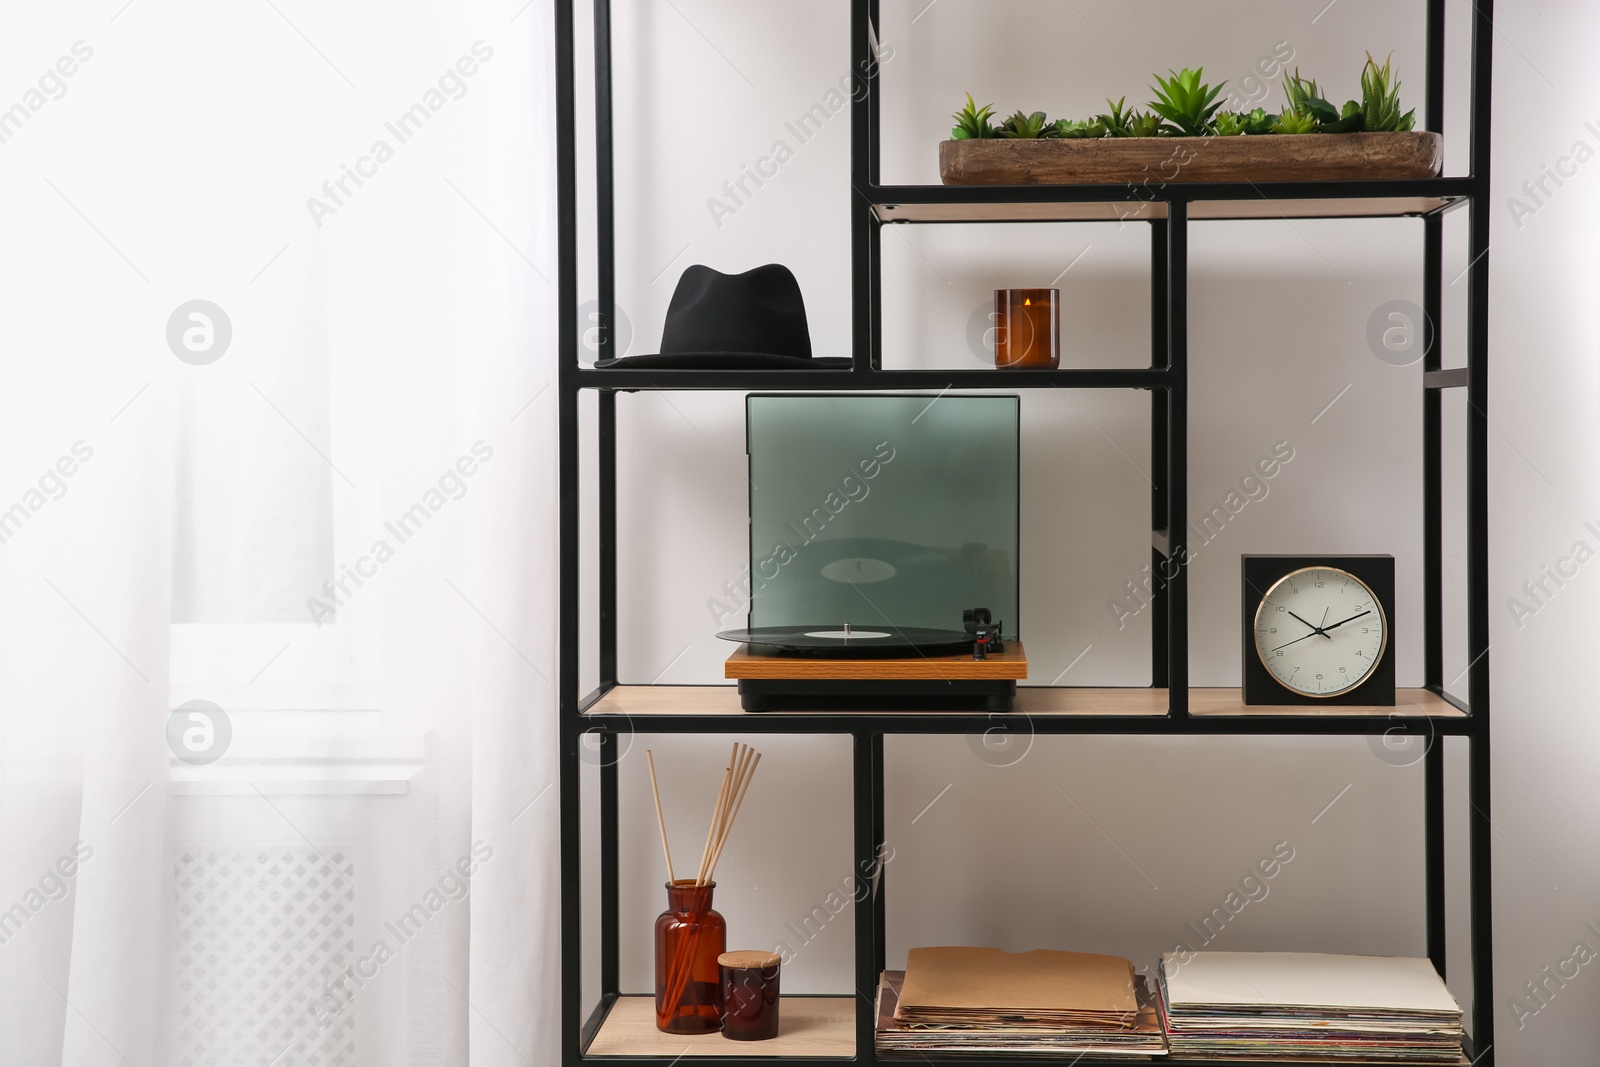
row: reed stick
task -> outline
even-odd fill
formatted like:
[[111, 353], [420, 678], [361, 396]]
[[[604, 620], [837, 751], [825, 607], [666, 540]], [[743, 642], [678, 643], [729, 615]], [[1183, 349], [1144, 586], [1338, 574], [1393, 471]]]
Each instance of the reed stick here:
[[726, 799], [732, 770], [731, 766], [726, 768], [719, 789], [708, 828], [706, 840], [695, 884], [704, 886], [707, 880], [706, 873], [707, 863], [709, 859], [715, 827], [719, 823]]
[[[722, 818], [716, 827], [711, 850], [713, 858], [731, 825], [732, 812], [739, 790], [743, 784], [745, 773], [754, 750], [748, 746], [741, 746], [734, 763], [733, 776], [730, 783], [730, 787]], [[711, 867], [715, 863], [714, 858]]]
[[724, 830], [713, 851], [708, 878], [712, 875], [732, 828], [733, 822], [742, 806], [743, 800], [761, 757], [761, 753], [755, 753], [753, 759], [748, 762], [744, 778], [738, 790], [738, 795], [727, 820]]
[[[727, 791], [719, 818], [715, 826], [711, 842], [711, 852], [714, 857], [718, 843], [726, 832], [730, 824], [733, 808], [745, 765], [749, 760], [750, 747], [736, 742], [733, 749]], [[714, 865], [714, 859], [707, 865], [706, 882], [711, 881], [711, 870]]]
[[669, 875], [669, 884], [676, 881], [665, 827], [652, 751], [647, 748], [647, 761], [649, 768], [654, 802], [665, 859]]
[[747, 791], [760, 755], [757, 753], [747, 764], [744, 773], [734, 787], [730, 795], [730, 811], [722, 832], [713, 846], [712, 857], [709, 870], [712, 875], [732, 829], [733, 821], [736, 817], [744, 795]]
[[721, 818], [716, 826], [712, 846], [713, 855], [717, 849], [717, 843], [723, 838], [731, 824], [733, 806], [747, 765], [754, 750], [749, 745], [736, 744], [728, 795], [725, 802]]

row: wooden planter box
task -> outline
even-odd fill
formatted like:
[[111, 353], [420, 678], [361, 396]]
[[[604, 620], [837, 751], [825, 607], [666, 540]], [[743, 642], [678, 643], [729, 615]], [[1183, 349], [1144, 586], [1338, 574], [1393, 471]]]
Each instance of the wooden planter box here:
[[1368, 133], [1189, 137], [944, 141], [939, 144], [941, 179], [945, 185], [1096, 184], [1252, 181], [1257, 182], [1353, 179], [1394, 179], [1435, 177], [1442, 170], [1442, 136], [1430, 131]]

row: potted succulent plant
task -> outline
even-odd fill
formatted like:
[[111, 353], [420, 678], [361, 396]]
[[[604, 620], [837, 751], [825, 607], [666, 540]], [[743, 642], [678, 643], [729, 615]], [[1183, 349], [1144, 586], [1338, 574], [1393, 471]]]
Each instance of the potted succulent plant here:
[[1285, 106], [1276, 115], [1258, 107], [1247, 112], [1226, 110], [1219, 99], [1225, 83], [1207, 84], [1202, 68], [1169, 71], [1168, 77], [1156, 76], [1147, 112], [1127, 108], [1125, 96], [1090, 118], [1050, 120], [1044, 111], [1018, 112], [996, 125], [993, 105], [978, 106], [970, 93], [965, 107], [955, 113], [951, 139], [940, 144], [941, 179], [949, 185], [1298, 180], [1432, 177], [1440, 172], [1443, 139], [1436, 133], [1415, 130], [1415, 111], [1402, 111], [1390, 58], [1380, 67], [1369, 53], [1360, 77], [1361, 97], [1338, 107], [1329, 102], [1315, 79], [1302, 78], [1298, 70], [1283, 76]]

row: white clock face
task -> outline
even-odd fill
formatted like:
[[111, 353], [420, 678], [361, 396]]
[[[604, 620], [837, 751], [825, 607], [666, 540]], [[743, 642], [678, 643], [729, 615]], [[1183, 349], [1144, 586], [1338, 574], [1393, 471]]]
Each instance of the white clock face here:
[[1255, 647], [1265, 667], [1281, 684], [1297, 693], [1312, 697], [1333, 697], [1361, 683], [1380, 662], [1387, 648], [1387, 621], [1383, 608], [1369, 587], [1351, 573], [1332, 567], [1312, 567], [1293, 572], [1278, 580], [1263, 597], [1255, 617]]

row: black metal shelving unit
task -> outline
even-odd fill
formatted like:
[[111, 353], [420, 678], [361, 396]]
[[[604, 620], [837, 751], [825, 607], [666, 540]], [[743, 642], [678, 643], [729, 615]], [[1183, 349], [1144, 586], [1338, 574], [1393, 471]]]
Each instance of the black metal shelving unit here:
[[[1254, 217], [1419, 217], [1423, 220], [1424, 312], [1433, 325], [1422, 367], [1425, 685], [1396, 713], [1234, 715], [1190, 706], [1186, 573], [1180, 564], [1154, 596], [1150, 713], [1128, 714], [1095, 707], [1108, 690], [1059, 690], [1077, 704], [1030, 715], [1033, 732], [1051, 734], [1371, 735], [1401, 732], [1427, 738], [1423, 788], [1427, 951], [1442, 975], [1446, 973], [1444, 736], [1464, 738], [1469, 751], [1469, 871], [1472, 1010], [1468, 1054], [1477, 1067], [1494, 1064], [1491, 901], [1490, 684], [1488, 575], [1487, 350], [1492, 0], [1475, 0], [1470, 11], [1470, 174], [1421, 180], [1048, 187], [883, 186], [879, 180], [879, 97], [873, 48], [879, 0], [850, 0], [852, 69], [865, 72], [851, 105], [852, 365], [847, 371], [594, 370], [579, 365], [574, 0], [554, 0], [559, 270], [559, 689], [563, 1067], [589, 1062], [624, 1065], [835, 1064], [851, 1059], [804, 1054], [775, 1059], [759, 1045], [735, 1056], [656, 1053], [589, 1054], [591, 1044], [619, 1002], [618, 743], [630, 731], [698, 733], [820, 733], [850, 736], [853, 744], [854, 858], [869, 864], [884, 838], [884, 737], [891, 734], [967, 732], [973, 717], [947, 713], [745, 714], [725, 689], [620, 685], [617, 676], [616, 392], [632, 390], [838, 390], [1055, 387], [1147, 390], [1151, 393], [1152, 563], [1185, 559], [1189, 381], [1187, 355], [1188, 234], [1191, 220]], [[882, 367], [880, 240], [885, 224], [1106, 220], [1122, 217], [1151, 228], [1151, 363], [1145, 368], [1041, 371], [896, 371]], [[1445, 694], [1442, 395], [1447, 389], [1464, 389], [1466, 402], [1467, 701]], [[599, 689], [580, 693], [579, 393], [597, 392], [598, 590]], [[601, 327], [611, 322], [615, 306], [610, 0], [593, 0], [598, 310]], [[886, 884], [855, 910], [854, 1063], [903, 1062], [875, 1054], [872, 994], [885, 961]], [[1468, 211], [1465, 368], [1442, 368], [1443, 214], [1458, 208]], [[599, 744], [598, 898], [585, 898], [581, 884], [581, 745], [587, 735]], [[1446, 0], [1425, 0], [1427, 55], [1425, 127], [1443, 131]], [[584, 1002], [581, 923], [589, 907], [598, 909], [600, 1000]], [[909, 1058], [943, 1064], [1046, 1063], [1047, 1059], [934, 1055]], [[673, 688], [694, 698], [666, 710], [649, 693]], [[602, 328], [598, 344], [603, 358], [612, 336]], [[1123, 1059], [1080, 1057], [1084, 1067]], [[1167, 1056], [1169, 1067], [1189, 1067], [1189, 1061]]]

